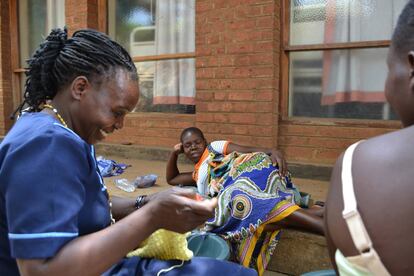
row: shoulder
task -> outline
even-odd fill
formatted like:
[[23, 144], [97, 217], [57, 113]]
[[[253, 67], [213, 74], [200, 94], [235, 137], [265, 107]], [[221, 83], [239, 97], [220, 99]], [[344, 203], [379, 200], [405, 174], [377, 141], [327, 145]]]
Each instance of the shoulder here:
[[33, 113], [35, 114], [26, 114], [19, 119], [4, 139], [0, 148], [2, 155], [7, 153], [8, 155], [15, 154], [19, 155], [24, 153], [25, 160], [30, 159], [30, 155], [37, 156], [40, 154], [43, 156], [51, 155], [74, 154], [87, 151], [88, 153], [91, 147], [84, 141], [73, 131], [56, 122], [53, 118], [45, 114]]
[[[352, 159], [352, 166], [351, 170], [354, 189], [358, 209], [362, 217], [363, 222], [379, 254], [389, 260], [393, 258], [391, 250], [387, 254], [387, 249], [392, 249], [388, 241], [392, 240], [403, 248], [405, 240], [392, 237], [397, 228], [400, 233], [406, 233], [400, 236], [408, 237], [414, 225], [413, 221], [407, 222], [405, 218], [414, 216], [412, 205], [412, 196], [414, 189], [412, 182], [414, 175], [413, 165], [414, 161], [414, 129], [408, 128], [389, 133], [369, 139], [360, 143], [355, 150]], [[357, 254], [342, 216], [343, 204], [342, 186], [351, 183], [343, 183], [341, 177], [343, 166], [343, 153], [338, 159], [333, 169], [327, 198], [325, 219], [326, 223], [327, 235], [340, 250], [347, 256]]]

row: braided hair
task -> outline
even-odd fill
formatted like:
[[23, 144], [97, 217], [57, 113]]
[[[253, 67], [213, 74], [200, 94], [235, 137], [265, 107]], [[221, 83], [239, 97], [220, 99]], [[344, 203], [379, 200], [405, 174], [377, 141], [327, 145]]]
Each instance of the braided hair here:
[[23, 101], [13, 114], [13, 118], [18, 111], [20, 114], [25, 106], [31, 112], [35, 112], [40, 111], [42, 104], [49, 100], [53, 99], [59, 89], [69, 84], [75, 78], [80, 75], [86, 76], [87, 78], [97, 82], [104, 77], [110, 77], [116, 69], [121, 68], [130, 72], [130, 77], [136, 81], [138, 78], [136, 68], [128, 52], [120, 45], [104, 34], [94, 30], [88, 29], [80, 30], [75, 32], [72, 37], [68, 39], [67, 28], [62, 29], [53, 29], [28, 61], [28, 67], [26, 73], [27, 78], [25, 86], [24, 97]]

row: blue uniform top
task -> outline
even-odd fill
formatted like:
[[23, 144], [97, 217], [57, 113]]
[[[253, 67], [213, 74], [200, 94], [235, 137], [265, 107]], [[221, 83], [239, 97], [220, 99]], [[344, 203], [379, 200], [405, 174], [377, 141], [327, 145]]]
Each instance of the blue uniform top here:
[[15, 258], [27, 259], [52, 257], [68, 242], [76, 237], [97, 231], [106, 227], [110, 224], [110, 216], [107, 190], [97, 169], [97, 165], [93, 146], [86, 143], [76, 133], [60, 124], [52, 116], [42, 113], [27, 113], [18, 120], [0, 145], [0, 275], [19, 275]]

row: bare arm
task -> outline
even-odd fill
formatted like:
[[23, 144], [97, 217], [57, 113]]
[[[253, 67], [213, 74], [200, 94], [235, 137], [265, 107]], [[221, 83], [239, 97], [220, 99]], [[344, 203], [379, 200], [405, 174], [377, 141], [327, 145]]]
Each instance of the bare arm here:
[[263, 152], [269, 155], [274, 163], [278, 163], [281, 175], [286, 175], [287, 171], [287, 164], [285, 159], [281, 151], [274, 149], [270, 149], [258, 147], [254, 147], [244, 146], [232, 143], [229, 143], [228, 147], [227, 148], [227, 153], [230, 153], [236, 151], [242, 153], [259, 152]]
[[101, 274], [115, 264], [129, 252], [135, 248], [155, 230], [162, 228], [182, 233], [189, 231], [200, 225], [213, 215], [213, 211], [217, 203], [217, 200], [206, 200], [201, 202], [191, 199], [195, 197], [195, 193], [187, 189], [175, 188], [153, 195], [149, 203], [113, 225], [95, 233], [76, 238], [61, 248], [57, 255], [49, 259], [16, 259], [21, 275], [96, 275]]
[[143, 208], [123, 220], [103, 230], [77, 238], [68, 243], [59, 251], [57, 255], [49, 259], [17, 259], [19, 270], [22, 275], [95, 275], [101, 274], [109, 268], [137, 246], [158, 227], [152, 223], [148, 208]]
[[178, 168], [177, 166], [177, 162], [179, 154], [183, 153], [182, 145], [181, 143], [176, 145], [175, 145], [173, 150], [170, 154], [169, 160], [168, 160], [167, 164], [166, 173], [166, 177], [167, 183], [174, 186], [182, 184], [183, 185], [193, 185], [193, 186], [197, 183], [193, 180], [191, 172], [180, 173]]
[[112, 214], [115, 220], [117, 221], [125, 217], [130, 214], [136, 210], [135, 205], [135, 203], [136, 199], [134, 198], [112, 196], [111, 198], [112, 206]]

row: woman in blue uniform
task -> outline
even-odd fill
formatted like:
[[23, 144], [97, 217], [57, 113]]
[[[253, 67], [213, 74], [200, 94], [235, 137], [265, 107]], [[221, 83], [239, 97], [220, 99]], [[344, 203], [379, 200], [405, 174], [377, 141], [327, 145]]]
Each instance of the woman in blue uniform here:
[[[68, 38], [66, 30], [57, 29], [52, 31], [28, 62], [27, 79], [23, 103], [18, 110], [28, 107], [4, 139], [0, 147], [0, 249], [0, 271], [2, 275], [87, 275], [106, 274], [129, 275], [153, 275], [177, 263], [172, 261], [163, 261], [134, 257], [125, 259], [126, 254], [135, 248], [153, 232], [161, 228], [183, 233], [195, 228], [212, 216], [216, 201], [194, 201], [195, 194], [184, 189], [175, 189], [138, 200], [115, 198], [111, 202], [97, 167], [93, 145], [115, 130], [122, 128], [125, 115], [134, 108], [138, 100], [138, 79], [136, 69], [128, 53], [119, 45], [103, 34], [92, 30], [82, 30], [75, 32], [72, 38]], [[234, 264], [206, 258], [194, 258], [182, 266], [171, 271], [166, 275], [202, 275], [213, 273], [227, 273], [231, 275], [255, 275], [255, 272]]]

